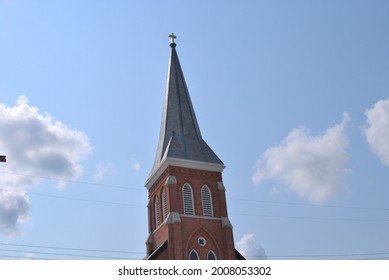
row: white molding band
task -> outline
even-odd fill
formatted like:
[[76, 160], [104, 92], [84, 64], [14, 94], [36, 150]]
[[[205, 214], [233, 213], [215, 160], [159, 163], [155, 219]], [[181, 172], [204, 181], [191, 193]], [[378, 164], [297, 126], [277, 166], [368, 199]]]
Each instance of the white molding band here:
[[226, 190], [223, 182], [217, 182], [217, 186], [218, 190], [222, 190], [225, 191]]
[[165, 184], [165, 185], [176, 184], [177, 184], [177, 181], [175, 176], [169, 176], [166, 181]]
[[172, 213], [169, 213], [165, 221], [166, 224], [171, 224], [181, 222], [181, 219], [179, 213], [175, 212], [170, 212]]
[[229, 228], [233, 229], [233, 227], [228, 217], [223, 217], [221, 218], [222, 222], [222, 228], [228, 227]]
[[210, 163], [206, 162], [196, 161], [183, 159], [173, 158], [164, 158], [156, 171], [150, 175], [145, 184], [145, 187], [149, 190], [151, 187], [162, 174], [168, 166], [173, 166], [194, 169], [208, 171], [217, 172], [221, 172], [224, 170], [225, 166], [221, 164]]

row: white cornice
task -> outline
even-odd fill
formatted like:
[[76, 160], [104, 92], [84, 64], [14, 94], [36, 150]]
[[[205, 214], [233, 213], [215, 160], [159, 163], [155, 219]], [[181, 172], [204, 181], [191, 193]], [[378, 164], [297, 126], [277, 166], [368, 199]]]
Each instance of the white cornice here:
[[202, 216], [190, 215], [180, 214], [180, 217], [187, 218], [205, 219], [206, 220], [218, 220], [223, 221], [224, 218], [222, 217], [223, 218], [216, 217]]
[[193, 169], [208, 171], [217, 172], [221, 172], [224, 170], [225, 166], [222, 164], [218, 164], [206, 162], [196, 161], [184, 159], [174, 158], [164, 158], [155, 172], [151, 174], [150, 175], [145, 184], [145, 187], [149, 190], [151, 187], [162, 174], [168, 166], [174, 166]]

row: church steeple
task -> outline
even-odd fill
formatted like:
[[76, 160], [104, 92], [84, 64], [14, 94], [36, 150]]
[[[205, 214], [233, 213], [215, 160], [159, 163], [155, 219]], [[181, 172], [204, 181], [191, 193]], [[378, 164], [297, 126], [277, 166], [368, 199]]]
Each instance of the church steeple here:
[[191, 161], [193, 161], [215, 167], [218, 166], [217, 169], [224, 167], [223, 163], [203, 139], [199, 127], [184, 76], [176, 50], [176, 44], [174, 41], [176, 37], [172, 32], [169, 36], [172, 40], [170, 45], [171, 49], [168, 76], [166, 88], [163, 112], [161, 125], [159, 142], [154, 165], [149, 177], [149, 181], [167, 159], [176, 160], [185, 160], [187, 164]]
[[232, 226], [228, 216], [224, 185], [222, 179], [223, 163], [206, 143], [202, 137], [189, 94], [176, 50], [175, 36], [172, 32], [169, 37], [171, 38], [171, 50], [159, 142], [155, 161], [149, 177], [146, 182], [149, 198], [148, 209], [149, 235], [146, 242], [147, 252], [146, 259], [171, 259], [240, 259], [244, 258], [234, 249]]

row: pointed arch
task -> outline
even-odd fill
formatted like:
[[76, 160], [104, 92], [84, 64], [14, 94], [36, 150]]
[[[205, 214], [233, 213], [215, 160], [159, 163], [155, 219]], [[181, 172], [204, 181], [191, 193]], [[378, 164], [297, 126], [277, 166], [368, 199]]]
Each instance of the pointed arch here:
[[213, 217], [214, 216], [213, 211], [212, 195], [210, 190], [208, 186], [206, 185], [205, 185], [201, 188], [202, 204], [203, 216]]
[[161, 196], [162, 198], [162, 215], [163, 221], [166, 219], [167, 215], [167, 197], [166, 190], [167, 189], [163, 188]]
[[193, 195], [193, 191], [191, 186], [187, 183], [185, 183], [182, 189], [184, 214], [187, 215], [194, 215], [195, 213]]
[[207, 260], [217, 260], [216, 254], [211, 250], [210, 250], [207, 255]]
[[[207, 251], [212, 251], [218, 259], [222, 259], [224, 258], [224, 254], [223, 249], [219, 246], [219, 242], [223, 242], [219, 239], [215, 238], [215, 236], [208, 230], [204, 227], [200, 225], [200, 226], [196, 227], [189, 236], [186, 243], [185, 250], [186, 254], [190, 254], [190, 253], [193, 248], [193, 244], [198, 244], [199, 253], [201, 254], [198, 256], [206, 260], [207, 256]], [[202, 237], [206, 239], [206, 245], [204, 246], [200, 246], [198, 242], [198, 237]]]
[[192, 249], [189, 254], [189, 260], [199, 260], [199, 256], [196, 250], [194, 249]]
[[157, 228], [160, 224], [160, 216], [159, 205], [159, 201], [158, 196], [155, 196], [154, 202], [154, 206], [155, 222], [155, 227]]

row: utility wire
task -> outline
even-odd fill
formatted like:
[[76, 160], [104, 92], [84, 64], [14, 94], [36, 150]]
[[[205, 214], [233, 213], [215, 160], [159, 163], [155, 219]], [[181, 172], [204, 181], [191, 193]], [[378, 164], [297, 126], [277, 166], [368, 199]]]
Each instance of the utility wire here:
[[[13, 259], [28, 259], [28, 257], [18, 256], [2, 255], [0, 255], [0, 258]], [[34, 259], [45, 260], [55, 260], [57, 259], [39, 258], [35, 258], [34, 256]]]
[[15, 193], [19, 193], [28, 194], [33, 196], [37, 196], [51, 198], [69, 200], [85, 202], [100, 203], [108, 204], [125, 206], [132, 207], [141, 207], [143, 208], [147, 206], [145, 205], [133, 204], [117, 202], [108, 201], [79, 198], [64, 196], [53, 195], [45, 194], [34, 192], [29, 192], [22, 190], [12, 190], [8, 188], [0, 187], [0, 191], [6, 191]]
[[389, 208], [379, 207], [368, 207], [348, 206], [327, 205], [319, 205], [304, 203], [283, 202], [274, 201], [260, 200], [251, 199], [239, 198], [228, 198], [231, 200], [249, 202], [259, 203], [274, 204], [286, 205], [301, 206], [315, 207], [332, 208], [350, 209], [371, 210], [382, 210], [389, 211]]
[[0, 243], [0, 245], [10, 246], [25, 247], [35, 248], [46, 249], [66, 250], [75, 251], [83, 251], [92, 252], [111, 253], [130, 254], [140, 254], [144, 255], [145, 253], [146, 252], [128, 251], [112, 250], [92, 249], [81, 248], [67, 247], [46, 246], [36, 245], [22, 244], [14, 243]]
[[[233, 212], [229, 214], [232, 216], [253, 216], [271, 218], [294, 219], [312, 220], [335, 221], [361, 222], [389, 222], [389, 219], [377, 219], [343, 218], [326, 218], [314, 217], [294, 216], [272, 215], [259, 214], [251, 213], [235, 213]], [[108, 201], [87, 199], [62, 196], [44, 194], [40, 193], [30, 192], [29, 195], [51, 198], [69, 200], [83, 202], [95, 203], [99, 203], [123, 206], [130, 207], [137, 207], [144, 208], [146, 205], [132, 204], [124, 203]], [[21, 193], [27, 193], [26, 191], [20, 190], [11, 190], [3, 188], [0, 188], [0, 190], [4, 190], [12, 192]]]
[[[389, 211], [389, 208], [381, 207], [372, 207], [352, 206], [330, 205], [317, 205], [305, 203], [283, 202], [264, 200], [260, 200], [244, 198], [229, 198], [229, 200], [238, 201], [258, 203], [275, 204], [283, 205], [302, 206], [314, 207], [331, 208], [349, 209], [372, 210], [380, 210]], [[122, 186], [118, 185], [106, 184], [84, 181], [72, 180], [41, 176], [32, 175], [0, 170], [0, 173], [13, 174], [26, 177], [30, 177], [34, 178], [45, 179], [60, 182], [64, 182], [77, 184], [88, 185], [92, 185], [109, 188], [114, 188], [124, 190], [131, 190], [144, 191], [144, 188], [130, 187]], [[123, 205], [127, 206], [131, 206], [124, 203], [109, 202], [103, 201], [98, 201], [92, 200], [89, 202], [98, 202]], [[50, 196], [45, 194], [34, 193], [35, 195], [42, 196]], [[64, 197], [56, 196], [51, 196], [57, 198], [62, 198]], [[29, 194], [33, 194], [32, 192], [28, 192]], [[64, 198], [65, 199], [73, 199], [71, 198]], [[140, 207], [137, 204], [136, 207]], [[8, 191], [13, 191], [12, 189]], [[79, 200], [78, 198], [74, 200]]]
[[69, 200], [85, 202], [99, 203], [117, 205], [131, 207], [140, 207], [145, 208], [146, 206], [147, 205], [142, 205], [132, 204], [117, 202], [108, 201], [98, 200], [87, 199], [70, 197], [60, 196], [54, 195], [50, 195], [38, 193], [34, 193], [30, 192], [29, 194], [35, 196], [46, 197], [58, 199], [62, 199]]
[[59, 253], [55, 253], [36, 251], [17, 250], [13, 249], [0, 249], [0, 251], [12, 252], [27, 253], [39, 254], [52, 255], [61, 256], [76, 257], [89, 258], [108, 259], [119, 259], [117, 260], [124, 259], [133, 259], [125, 257], [127, 258], [120, 257], [122, 258], [117, 257], [105, 256], [85, 255], [71, 254]]
[[40, 176], [27, 174], [23, 174], [14, 172], [0, 170], [0, 173], [8, 174], [12, 174], [24, 177], [28, 177], [33, 178], [42, 179], [60, 182], [64, 182], [69, 183], [87, 185], [91, 185], [108, 188], [112, 188], [124, 190], [131, 190], [144, 191], [144, 188], [134, 187], [129, 187], [117, 185], [107, 184], [98, 183], [94, 182], [82, 181], [75, 180], [63, 179], [51, 177]]
[[[328, 205], [317, 205], [305, 203], [283, 202], [263, 200], [250, 199], [244, 198], [229, 198], [229, 200], [241, 201], [250, 202], [260, 203], [275, 204], [287, 205], [304, 206], [314, 207], [337, 208], [351, 209], [374, 210], [389, 210], [389, 208], [379, 207], [368, 207], [350, 206]], [[0, 169], [0, 173], [13, 174], [21, 176], [28, 177], [44, 179], [61, 182], [65, 182], [79, 184], [89, 185], [93, 185], [105, 187], [115, 188], [127, 190], [134, 190], [143, 191], [143, 188], [132, 187], [118, 186], [120, 185], [105, 184], [92, 182], [63, 179], [51, 177], [40, 176], [27, 174], [23, 174], [14, 172], [6, 171], [1, 171]]]
[[389, 222], [389, 219], [364, 219], [344, 218], [327, 218], [313, 217], [293, 216], [272, 215], [258, 214], [237, 213], [230, 213], [231, 216], [235, 215], [236, 216], [253, 216], [271, 218], [293, 219], [295, 219], [314, 220], [331, 221], [346, 221], [357, 222], [355, 221], [364, 222]]
[[[293, 255], [282, 255], [266, 256], [268, 258], [318, 258], [343, 257], [353, 257], [372, 256], [383, 256], [383, 258], [389, 258], [389, 253], [352, 253], [348, 254], [321, 254]], [[249, 258], [263, 258], [264, 256], [246, 256]], [[382, 259], [380, 258], [379, 258], [377, 259]]]
[[[317, 254], [295, 255], [269, 255], [265, 257], [270, 258], [280, 258], [278, 259], [287, 258], [329, 258], [340, 257], [338, 258], [347, 257], [358, 257], [362, 260], [371, 259], [389, 259], [389, 252], [377, 252], [375, 253], [359, 253], [337, 254]], [[12, 246], [37, 248], [44, 249], [49, 249], [79, 251], [99, 252], [104, 253], [136, 254], [145, 255], [145, 252], [130, 251], [108, 250], [93, 249], [77, 248], [64, 247], [48, 246], [43, 246], [23, 244], [9, 243], [0, 243], [0, 245]], [[118, 257], [96, 256], [74, 254], [56, 253], [42, 252], [25, 250], [5, 249], [0, 249], [0, 251], [19, 252], [25, 253], [42, 254], [54, 255], [65, 256], [71, 256], [93, 258], [99, 258], [122, 259], [132, 259], [130, 258]], [[0, 255], [0, 257], [13, 258], [23, 258], [19, 256]], [[261, 256], [246, 256], [249, 258], [262, 258], [265, 256]], [[367, 258], [360, 258], [365, 256]], [[378, 256], [373, 258], [372, 256]]]
[[[388, 222], [388, 219], [365, 219], [343, 218], [328, 218], [312, 217], [292, 216], [272, 215], [245, 213], [230, 213], [230, 215], [243, 216], [252, 216], [272, 218], [295, 219], [313, 220], [334, 221], [364, 222]], [[29, 192], [22, 190], [12, 190], [8, 188], [0, 187], [0, 190], [19, 193], [27, 193], [31, 195], [36, 196], [59, 199], [69, 200], [82, 202], [97, 203], [101, 203], [106, 204], [123, 206], [130, 207], [145, 207], [145, 205], [133, 204], [109, 201], [88, 199], [53, 195], [45, 194], [34, 192]], [[139, 188], [131, 188], [120, 186], [101, 184], [86, 182], [78, 181], [64, 180], [53, 178], [36, 176], [32, 175], [25, 175], [9, 172], [0, 171], [0, 172], [16, 174], [21, 176], [25, 176], [41, 178], [53, 180], [64, 181], [82, 184], [96, 185], [101, 186], [107, 187], [111, 187], [123, 189], [134, 189], [139, 190]], [[233, 198], [230, 200], [259, 203], [267, 203], [284, 205], [303, 206], [318, 206], [304, 203], [280, 202], [240, 198]], [[346, 206], [324, 205], [319, 205], [319, 207], [334, 208], [349, 209], [372, 210], [389, 210], [389, 208], [373, 207], [362, 207]]]

